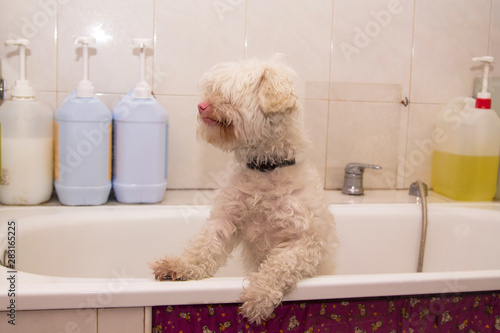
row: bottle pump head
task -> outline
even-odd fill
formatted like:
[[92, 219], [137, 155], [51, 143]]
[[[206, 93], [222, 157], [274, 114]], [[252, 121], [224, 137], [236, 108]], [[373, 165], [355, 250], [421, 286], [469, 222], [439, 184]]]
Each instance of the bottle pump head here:
[[20, 79], [15, 81], [16, 82], [11, 91], [11, 94], [13, 98], [17, 99], [21, 98], [32, 99], [35, 97], [35, 93], [34, 89], [26, 78], [26, 48], [29, 44], [29, 40], [25, 39], [18, 39], [14, 40], [9, 40], [5, 41], [5, 45], [15, 45], [19, 46], [19, 57]]
[[140, 54], [140, 80], [137, 84], [134, 89], [134, 98], [147, 99], [151, 97], [151, 89], [146, 81], [145, 76], [145, 54], [147, 46], [151, 43], [151, 39], [133, 39], [134, 45], [138, 46]]
[[472, 58], [472, 62], [482, 62], [484, 65], [483, 73], [482, 90], [478, 93], [476, 101], [476, 108], [487, 109], [491, 109], [491, 95], [488, 91], [488, 79], [490, 63], [494, 63], [494, 57], [488, 56], [484, 56], [482, 57], [478, 57]]
[[88, 47], [90, 43], [95, 43], [95, 38], [91, 37], [75, 37], [75, 44], [81, 44], [82, 48], [83, 72], [83, 79], [78, 83], [76, 91], [76, 97], [80, 97], [89, 98], [94, 96], [94, 89], [91, 82], [89, 80], [89, 64]]

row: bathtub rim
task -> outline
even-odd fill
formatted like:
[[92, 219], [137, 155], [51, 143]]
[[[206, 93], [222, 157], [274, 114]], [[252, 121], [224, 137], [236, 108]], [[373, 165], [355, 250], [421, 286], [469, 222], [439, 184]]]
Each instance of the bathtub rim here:
[[[172, 282], [160, 282], [145, 278], [135, 278], [125, 279], [126, 283], [120, 291], [112, 288], [120, 277], [119, 271], [116, 278], [69, 278], [40, 275], [17, 271], [16, 310], [77, 309], [189, 304], [230, 303], [238, 303], [244, 281], [243, 277], [212, 278], [198, 281]], [[298, 288], [285, 297], [283, 301], [300, 300], [339, 299], [350, 298], [456, 293], [492, 290], [500, 290], [500, 269], [492, 270], [409, 273], [373, 274], [318, 276], [299, 282]], [[464, 207], [493, 207], [500, 210], [500, 201], [475, 203], [463, 202], [429, 203], [437, 207], [459, 206]], [[88, 210], [88, 207], [44, 206], [1, 206], [0, 210], [41, 209]], [[0, 266], [1, 278], [0, 304], [5, 310], [9, 300], [7, 293], [7, 281], [8, 269]], [[208, 205], [126, 205], [130, 207], [142, 209], [174, 207], [178, 209], [187, 206], [197, 208], [207, 209]], [[332, 203], [330, 207], [340, 206], [377, 205], [415, 205], [407, 202], [353, 204], [345, 203]], [[89, 208], [92, 209], [122, 209], [122, 205], [103, 205]]]
[[[115, 278], [60, 278], [37, 275], [18, 271], [16, 275], [17, 282], [16, 297], [16, 310], [80, 309], [93, 308], [142, 307], [169, 305], [198, 304], [239, 303], [239, 296], [246, 282], [244, 277], [220, 277], [194, 281], [156, 281], [146, 278], [125, 278], [121, 281], [119, 275]], [[482, 271], [467, 271], [411, 273], [374, 274], [316, 276], [300, 281], [296, 289], [284, 297], [284, 301], [360, 298], [431, 294], [444, 294], [500, 290], [500, 270], [486, 270]], [[6, 290], [0, 294], [1, 303], [4, 309], [9, 301]], [[8, 269], [0, 266], [0, 274], [6, 277]]]

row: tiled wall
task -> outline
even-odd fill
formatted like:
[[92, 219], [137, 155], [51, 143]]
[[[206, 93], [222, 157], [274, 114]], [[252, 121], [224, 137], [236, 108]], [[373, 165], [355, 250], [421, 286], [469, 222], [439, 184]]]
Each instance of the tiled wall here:
[[[308, 153], [324, 176], [326, 189], [336, 189], [342, 185], [344, 164], [353, 161], [383, 165], [383, 171], [366, 171], [366, 188], [404, 188], [417, 178], [430, 183], [431, 141], [435, 113], [454, 96], [471, 96], [474, 77], [481, 75], [481, 69], [470, 62], [473, 56], [492, 55], [500, 59], [500, 0], [217, 0], [18, 0], [4, 1], [0, 7], [0, 40], [22, 36], [31, 40], [27, 71], [28, 76], [39, 92], [37, 96], [54, 107], [74, 88], [81, 77], [81, 52], [73, 43], [74, 36], [91, 35], [97, 39], [90, 60], [90, 78], [103, 101], [111, 108], [138, 80], [138, 58], [132, 47], [132, 38], [154, 38], [154, 45], [147, 57], [148, 78], [158, 99], [170, 114], [169, 161], [169, 188], [212, 188], [222, 184], [231, 160], [229, 156], [196, 139], [196, 105], [198, 101], [197, 81], [204, 72], [217, 62], [256, 57], [268, 57], [279, 51], [298, 73], [300, 97], [305, 110], [305, 119], [313, 145]], [[3, 76], [11, 87], [18, 74], [18, 57], [11, 47], [0, 46]], [[500, 66], [496, 65], [493, 73], [499, 76]], [[408, 106], [400, 104], [407, 98]]]

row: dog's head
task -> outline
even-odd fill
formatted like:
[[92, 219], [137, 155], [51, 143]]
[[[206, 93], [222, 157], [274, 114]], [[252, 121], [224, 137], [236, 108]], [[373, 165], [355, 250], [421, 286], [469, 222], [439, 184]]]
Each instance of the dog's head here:
[[296, 151], [304, 146], [306, 141], [303, 135], [302, 125], [300, 121], [300, 109], [294, 80], [296, 75], [292, 69], [280, 63], [272, 62], [247, 61], [238, 63], [227, 63], [217, 65], [204, 75], [200, 83], [203, 93], [202, 102], [198, 104], [199, 135], [208, 142], [226, 151], [235, 151], [238, 157], [245, 160], [256, 160], [260, 162], [270, 162], [294, 157]]

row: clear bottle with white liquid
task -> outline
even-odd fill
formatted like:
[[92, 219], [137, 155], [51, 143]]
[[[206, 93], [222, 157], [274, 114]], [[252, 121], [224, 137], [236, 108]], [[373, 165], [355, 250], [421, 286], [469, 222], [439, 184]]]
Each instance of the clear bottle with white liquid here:
[[29, 43], [27, 39], [7, 40], [5, 45], [14, 45], [19, 47], [20, 67], [20, 77], [11, 90], [11, 98], [3, 102], [0, 109], [1, 152], [0, 169], [0, 203], [10, 205], [35, 205], [49, 200], [51, 196], [53, 187], [53, 112], [50, 107], [36, 100], [34, 89], [26, 79], [25, 68], [25, 50]]

